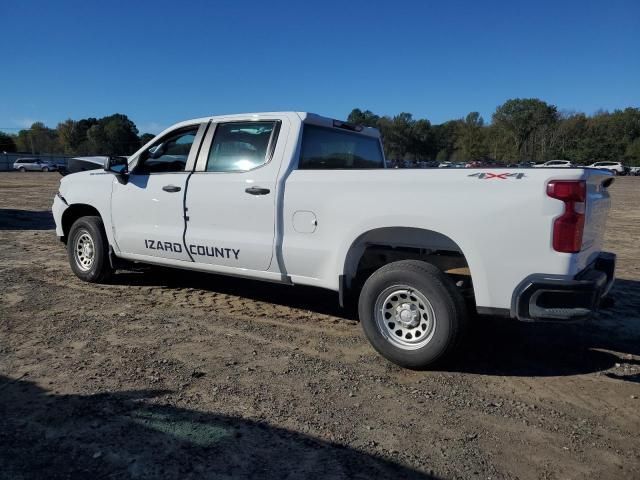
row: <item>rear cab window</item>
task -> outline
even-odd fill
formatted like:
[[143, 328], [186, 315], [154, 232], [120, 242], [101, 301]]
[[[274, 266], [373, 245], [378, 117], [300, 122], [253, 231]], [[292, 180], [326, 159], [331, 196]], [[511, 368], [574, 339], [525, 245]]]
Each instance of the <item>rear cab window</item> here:
[[240, 121], [238, 122], [222, 123], [217, 125], [212, 145], [207, 160], [205, 171], [210, 172], [245, 172], [260, 167], [268, 162], [275, 146], [280, 123], [276, 121]]
[[303, 128], [302, 146], [298, 169], [368, 169], [385, 168], [383, 152], [378, 138], [342, 129], [326, 127], [309, 124], [305, 124]]

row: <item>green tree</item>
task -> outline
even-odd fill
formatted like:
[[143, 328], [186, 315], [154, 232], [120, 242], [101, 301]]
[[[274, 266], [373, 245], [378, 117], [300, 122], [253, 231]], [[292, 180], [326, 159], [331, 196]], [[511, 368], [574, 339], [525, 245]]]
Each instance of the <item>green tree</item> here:
[[7, 134], [3, 132], [0, 132], [0, 153], [4, 152], [11, 153], [16, 152], [17, 150], [16, 144], [12, 135]]
[[103, 128], [105, 138], [109, 149], [108, 153], [119, 155], [127, 155], [136, 151], [139, 146], [138, 130], [134, 123], [125, 115], [119, 114], [114, 114], [109, 117], [105, 117], [99, 121]]
[[636, 166], [640, 166], [640, 136], [627, 145], [624, 157], [625, 161], [630, 165]]
[[424, 119], [420, 119], [413, 122], [411, 126], [410, 138], [410, 142], [408, 146], [408, 151], [413, 154], [415, 160], [427, 160], [433, 158], [437, 152], [435, 145], [435, 140], [429, 120]]
[[60, 146], [63, 152], [68, 155], [88, 155], [96, 153], [94, 145], [90, 144], [87, 134], [89, 129], [93, 126], [98, 124], [97, 118], [88, 118], [76, 121], [71, 119], [65, 121], [58, 124], [57, 129]]
[[357, 108], [354, 108], [351, 112], [347, 118], [347, 121], [354, 124], [372, 127], [377, 127], [378, 121], [380, 117], [369, 110], [365, 110], [364, 112]]
[[439, 161], [448, 161], [456, 159], [455, 158], [457, 134], [461, 120], [451, 120], [438, 125], [433, 126], [434, 148], [437, 153], [435, 159]]
[[[512, 141], [520, 159], [536, 159], [538, 152], [538, 145], [546, 145], [544, 133], [551, 126], [557, 122], [558, 114], [556, 107], [538, 99], [532, 98], [530, 99], [510, 99], [498, 107], [492, 117], [494, 126]], [[529, 139], [533, 141], [528, 144]]]
[[28, 152], [33, 154], [50, 153], [57, 153], [60, 149], [56, 130], [51, 129], [47, 127], [41, 122], [34, 122], [29, 129], [20, 130], [17, 136], [16, 142], [17, 150], [21, 152]]
[[91, 154], [128, 155], [136, 151], [140, 144], [137, 127], [126, 115], [120, 114], [115, 114], [99, 119], [96, 123], [90, 126], [86, 131], [87, 143]]
[[478, 112], [470, 112], [463, 121], [458, 124], [457, 137], [455, 143], [455, 147], [459, 150], [462, 157], [467, 160], [477, 160], [485, 158], [488, 154], [488, 149], [486, 143], [486, 133], [484, 127], [484, 121]]
[[404, 160], [407, 154], [411, 148], [411, 144], [413, 140], [413, 128], [415, 121], [414, 121], [411, 113], [402, 112], [392, 118], [386, 141], [390, 142], [390, 148], [395, 154], [398, 160]]
[[150, 133], [145, 133], [140, 136], [140, 146], [143, 146], [154, 138], [156, 136]]

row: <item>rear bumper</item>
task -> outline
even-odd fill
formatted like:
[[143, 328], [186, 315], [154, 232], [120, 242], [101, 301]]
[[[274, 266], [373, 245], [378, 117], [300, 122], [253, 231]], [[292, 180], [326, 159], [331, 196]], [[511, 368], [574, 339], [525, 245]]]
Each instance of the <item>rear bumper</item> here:
[[555, 321], [578, 320], [586, 318], [596, 311], [601, 306], [602, 300], [608, 293], [614, 281], [616, 257], [613, 253], [601, 252], [596, 260], [572, 279], [552, 275], [536, 274], [527, 277], [516, 289], [513, 296], [511, 316], [523, 321]]

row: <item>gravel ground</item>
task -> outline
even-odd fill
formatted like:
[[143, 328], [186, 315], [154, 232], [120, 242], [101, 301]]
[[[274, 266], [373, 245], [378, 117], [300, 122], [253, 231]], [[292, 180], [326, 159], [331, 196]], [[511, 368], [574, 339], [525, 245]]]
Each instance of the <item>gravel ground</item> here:
[[0, 478], [425, 478], [640, 478], [640, 178], [618, 178], [612, 188], [613, 203], [606, 248], [619, 254], [618, 279], [614, 288], [617, 305], [591, 321], [576, 325], [524, 324], [498, 319], [475, 319], [471, 336], [458, 359], [438, 371], [417, 372], [400, 369], [378, 356], [364, 338], [356, 321], [337, 307], [337, 295], [325, 291], [159, 269], [119, 273], [110, 285], [84, 284], [71, 273], [62, 244], [56, 238], [49, 209], [60, 178], [56, 173], [1, 173], [0, 182]]

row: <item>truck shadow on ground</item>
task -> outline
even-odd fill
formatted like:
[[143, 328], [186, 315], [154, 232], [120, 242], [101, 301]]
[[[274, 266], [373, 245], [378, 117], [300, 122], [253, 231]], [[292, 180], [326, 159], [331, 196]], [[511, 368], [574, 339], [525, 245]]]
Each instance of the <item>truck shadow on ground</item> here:
[[168, 392], [147, 390], [86, 395], [56, 395], [44, 390], [32, 382], [0, 376], [0, 478], [51, 478], [313, 478], [388, 478], [425, 479], [434, 477], [375, 456], [264, 423], [231, 416], [219, 415], [159, 404], [153, 399]]
[[0, 208], [0, 230], [51, 230], [55, 229], [55, 225], [51, 211], [39, 211], [12, 209]]
[[640, 382], [640, 363], [631, 356], [640, 356], [640, 282], [617, 279], [611, 293], [617, 304], [610, 309], [600, 311], [594, 318], [586, 321], [567, 324], [547, 323], [525, 323], [499, 318], [477, 318], [463, 347], [464, 353], [446, 369], [479, 374], [522, 376], [558, 376], [615, 370], [603, 373], [609, 377], [624, 381]]
[[332, 316], [347, 321], [354, 321], [358, 319], [354, 308], [344, 309], [339, 306], [338, 293], [318, 288], [302, 286], [291, 286], [255, 280], [224, 276], [206, 273], [159, 267], [141, 267], [139, 271], [120, 271], [115, 275], [113, 282], [120, 285], [151, 286], [161, 286], [169, 288], [190, 288], [247, 298], [256, 301], [264, 302]]
[[[640, 281], [617, 279], [612, 294], [617, 303], [614, 308], [600, 312], [595, 319], [587, 322], [563, 325], [551, 324], [527, 324], [499, 318], [474, 318], [471, 331], [460, 353], [454, 360], [439, 368], [444, 370], [489, 375], [534, 376], [557, 376], [599, 372], [613, 379], [640, 383], [639, 362], [627, 356], [640, 356]], [[133, 272], [121, 272], [114, 278], [114, 283], [144, 286], [164, 286], [170, 288], [192, 288], [242, 297], [332, 316], [347, 321], [356, 321], [355, 309], [340, 309], [336, 292], [307, 287], [292, 287], [250, 280], [194, 272], [157, 268]], [[55, 228], [51, 212], [10, 209], [0, 209], [0, 230], [50, 230]]]
[[[465, 340], [458, 355], [452, 360], [437, 368], [440, 370], [489, 375], [526, 376], [563, 376], [606, 371], [615, 367], [616, 372], [604, 372], [608, 377], [623, 381], [640, 382], [638, 362], [628, 356], [640, 356], [640, 282], [617, 279], [612, 292], [617, 304], [611, 309], [602, 311], [592, 320], [569, 324], [541, 323], [530, 324], [502, 318], [478, 317], [472, 319], [469, 334]], [[230, 278], [214, 275], [153, 268], [152, 272], [118, 273], [115, 282], [120, 284], [162, 286], [170, 288], [192, 288], [238, 296], [288, 307], [328, 315], [351, 322], [357, 319], [354, 309], [339, 308], [337, 293], [309, 287], [291, 287], [243, 279]]]

